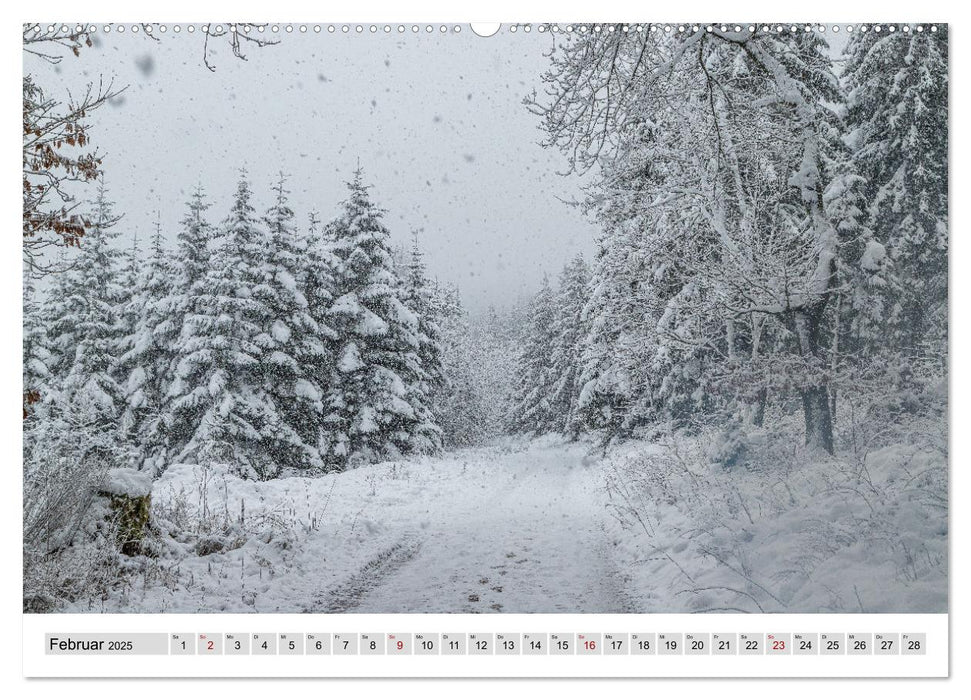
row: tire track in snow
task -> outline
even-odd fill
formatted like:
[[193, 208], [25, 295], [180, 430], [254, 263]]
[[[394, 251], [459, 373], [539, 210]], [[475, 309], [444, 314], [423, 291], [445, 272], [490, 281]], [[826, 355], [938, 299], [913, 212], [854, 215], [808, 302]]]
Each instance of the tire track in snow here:
[[365, 564], [358, 572], [338, 586], [318, 598], [308, 607], [302, 611], [306, 613], [342, 613], [352, 611], [365, 597], [367, 593], [379, 586], [402, 566], [416, 556], [421, 547], [422, 542], [415, 535], [407, 535], [389, 548], [379, 553]]

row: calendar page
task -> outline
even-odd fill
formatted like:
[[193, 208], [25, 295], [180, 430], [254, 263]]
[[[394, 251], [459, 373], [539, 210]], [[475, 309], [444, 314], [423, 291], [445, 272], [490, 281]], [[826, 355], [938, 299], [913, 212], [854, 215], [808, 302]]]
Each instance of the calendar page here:
[[928, 23], [354, 23], [269, 21], [265, 23], [28, 23], [23, 26], [23, 653], [24, 676], [587, 677], [939, 677], [948, 675], [948, 25]]

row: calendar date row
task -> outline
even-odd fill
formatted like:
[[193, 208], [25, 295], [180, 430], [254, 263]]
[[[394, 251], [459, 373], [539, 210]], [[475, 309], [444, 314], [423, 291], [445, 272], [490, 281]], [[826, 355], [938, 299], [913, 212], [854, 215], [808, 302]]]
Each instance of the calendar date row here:
[[925, 655], [927, 642], [925, 633], [620, 633], [391, 633], [322, 632], [318, 633], [209, 633], [49, 634], [45, 636], [46, 653], [52, 655], [196, 655], [203, 656], [262, 655], [482, 655], [579, 655], [759, 655], [770, 656], [805, 655]]

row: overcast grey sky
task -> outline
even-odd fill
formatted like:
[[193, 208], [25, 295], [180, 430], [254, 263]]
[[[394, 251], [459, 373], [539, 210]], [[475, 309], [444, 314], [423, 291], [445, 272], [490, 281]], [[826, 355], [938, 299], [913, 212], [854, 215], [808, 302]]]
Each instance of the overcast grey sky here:
[[240, 166], [247, 167], [261, 209], [269, 202], [269, 189], [280, 169], [291, 176], [292, 203], [302, 225], [314, 206], [325, 220], [334, 215], [359, 158], [377, 201], [388, 210], [387, 222], [396, 244], [407, 244], [412, 228], [424, 228], [421, 240], [431, 275], [458, 284], [470, 311], [505, 305], [536, 289], [544, 273], [554, 274], [577, 252], [591, 253], [596, 231], [577, 209], [561, 202], [579, 197], [578, 179], [555, 174], [566, 165], [559, 153], [539, 148], [539, 121], [521, 104], [547, 65], [548, 35], [501, 32], [490, 38], [476, 37], [465, 24], [461, 33], [378, 34], [279, 33], [280, 44], [270, 47], [244, 46], [248, 61], [232, 58], [226, 40], [210, 40], [214, 74], [203, 65], [202, 36], [168, 33], [158, 42], [130, 33], [96, 34], [96, 46], [54, 68], [27, 57], [26, 66], [48, 92], [74, 90], [103, 76], [128, 89], [118, 101], [93, 115], [95, 144], [105, 153], [105, 180], [124, 217], [126, 235], [136, 228], [142, 241], [150, 234], [158, 207], [167, 236], [173, 242], [189, 191], [200, 181], [211, 195], [213, 221], [225, 216]]

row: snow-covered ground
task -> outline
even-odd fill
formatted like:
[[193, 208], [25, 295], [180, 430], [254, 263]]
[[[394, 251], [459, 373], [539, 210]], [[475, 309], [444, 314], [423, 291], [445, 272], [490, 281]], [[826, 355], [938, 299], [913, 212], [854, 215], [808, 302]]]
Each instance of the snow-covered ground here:
[[782, 611], [946, 611], [946, 510], [927, 500], [934, 492], [927, 477], [941, 471], [932, 459], [896, 449], [873, 455], [863, 484], [838, 462], [808, 462], [767, 479], [763, 474], [700, 467], [689, 447], [631, 442], [603, 457], [587, 443], [569, 443], [550, 437], [529, 442], [512, 440], [433, 458], [379, 464], [319, 478], [291, 478], [259, 482], [240, 479], [224, 468], [177, 465], [166, 471], [153, 487], [154, 556], [133, 559], [128, 583], [100, 601], [78, 601], [68, 611], [157, 612], [468, 612], [472, 613]]
[[154, 522], [162, 531], [161, 552], [133, 577], [132, 585], [103, 602], [79, 604], [79, 609], [149, 612], [223, 611], [228, 612], [616, 612], [630, 609], [605, 552], [603, 488], [598, 462], [587, 458], [588, 446], [549, 440], [459, 451], [445, 457], [379, 464], [319, 478], [293, 478], [259, 482], [241, 480], [224, 469], [174, 465], [156, 482], [153, 491]]
[[626, 574], [638, 610], [670, 612], [851, 612], [947, 612], [948, 543], [946, 442], [939, 445], [929, 432], [926, 440], [890, 445], [861, 456], [856, 460], [811, 452], [778, 436], [763, 435], [756, 464], [727, 469], [704, 458], [709, 452], [702, 437], [666, 439], [663, 445], [628, 444], [615, 449], [601, 466], [608, 485], [610, 509], [617, 517], [610, 529], [617, 546], [612, 549], [615, 566]]

